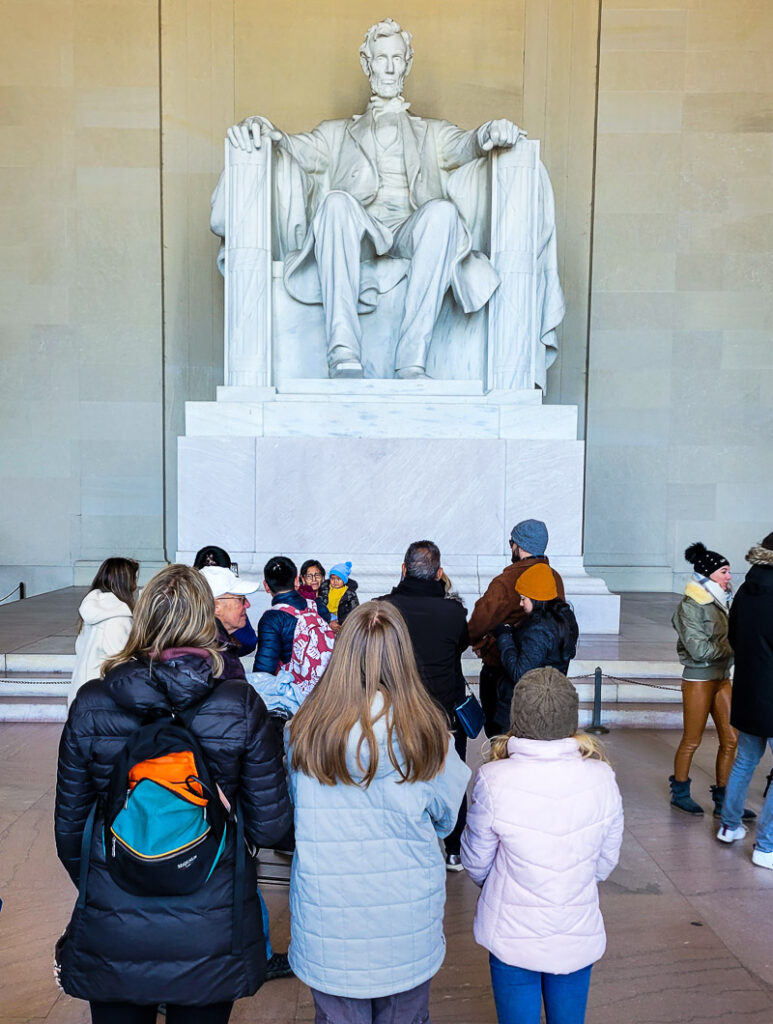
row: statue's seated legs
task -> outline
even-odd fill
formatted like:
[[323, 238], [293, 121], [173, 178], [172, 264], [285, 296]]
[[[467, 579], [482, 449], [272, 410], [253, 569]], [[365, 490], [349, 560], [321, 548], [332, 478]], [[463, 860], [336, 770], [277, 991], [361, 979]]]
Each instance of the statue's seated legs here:
[[413, 213], [397, 230], [390, 255], [411, 259], [406, 299], [395, 357], [395, 373], [402, 376], [415, 375], [415, 370], [425, 370], [430, 342], [444, 296], [449, 287], [459, 239], [463, 230], [460, 216], [454, 204], [447, 200], [432, 200]]
[[332, 377], [342, 372], [355, 373], [360, 365], [361, 341], [358, 307], [361, 283], [361, 260], [377, 254], [409, 259], [408, 285], [394, 368], [402, 376], [420, 375], [425, 370], [428, 349], [443, 298], [450, 284], [453, 265], [463, 228], [460, 216], [454, 204], [446, 200], [433, 200], [424, 205], [392, 232], [369, 215], [361, 204], [348, 193], [333, 190], [323, 199], [313, 219], [314, 249], [321, 287], [328, 349], [328, 365]]

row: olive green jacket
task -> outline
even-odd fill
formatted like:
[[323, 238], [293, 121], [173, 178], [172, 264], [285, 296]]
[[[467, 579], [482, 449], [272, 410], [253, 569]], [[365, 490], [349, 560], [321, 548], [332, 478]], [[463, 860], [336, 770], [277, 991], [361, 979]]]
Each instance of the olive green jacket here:
[[672, 624], [678, 635], [677, 652], [680, 661], [684, 668], [684, 677], [689, 680], [715, 680], [727, 678], [733, 661], [733, 652], [728, 640], [728, 613], [707, 590], [695, 581], [689, 581], [685, 589], [685, 594], [672, 619]]

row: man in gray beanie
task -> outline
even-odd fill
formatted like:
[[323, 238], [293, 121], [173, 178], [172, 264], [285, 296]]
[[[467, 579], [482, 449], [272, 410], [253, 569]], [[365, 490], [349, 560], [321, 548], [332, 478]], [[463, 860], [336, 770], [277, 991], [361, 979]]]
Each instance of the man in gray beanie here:
[[[490, 632], [498, 625], [506, 623], [516, 628], [522, 624], [526, 614], [522, 608], [515, 586], [520, 575], [535, 564], [549, 563], [545, 553], [549, 538], [546, 523], [535, 519], [527, 519], [516, 524], [512, 529], [509, 540], [512, 564], [491, 581], [484, 595], [477, 601], [469, 622], [470, 642], [483, 662], [480, 678], [480, 698], [486, 716], [485, 733], [490, 736], [496, 732], [494, 721], [497, 703], [498, 682], [503, 673], [497, 642]], [[563, 600], [565, 596], [563, 581], [556, 571], [552, 569], [558, 595]]]

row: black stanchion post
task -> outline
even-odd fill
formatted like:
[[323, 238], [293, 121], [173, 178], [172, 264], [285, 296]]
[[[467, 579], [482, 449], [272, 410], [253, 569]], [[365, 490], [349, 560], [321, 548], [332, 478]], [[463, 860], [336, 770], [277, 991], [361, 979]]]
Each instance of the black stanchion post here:
[[22, 581], [19, 585], [19, 592], [20, 600], [26, 598], [26, 584]]
[[588, 733], [598, 735], [608, 734], [609, 730], [601, 724], [601, 701], [602, 679], [602, 671], [600, 667], [596, 667], [594, 677], [594, 691], [593, 716], [591, 726], [585, 730]]

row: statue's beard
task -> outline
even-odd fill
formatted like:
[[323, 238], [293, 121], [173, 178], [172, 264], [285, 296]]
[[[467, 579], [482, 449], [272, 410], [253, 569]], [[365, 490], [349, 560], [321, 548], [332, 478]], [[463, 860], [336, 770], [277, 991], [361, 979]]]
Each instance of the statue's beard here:
[[405, 76], [400, 76], [398, 79], [385, 82], [381, 80], [380, 76], [373, 74], [370, 78], [371, 93], [383, 99], [391, 99], [400, 96], [402, 93]]

